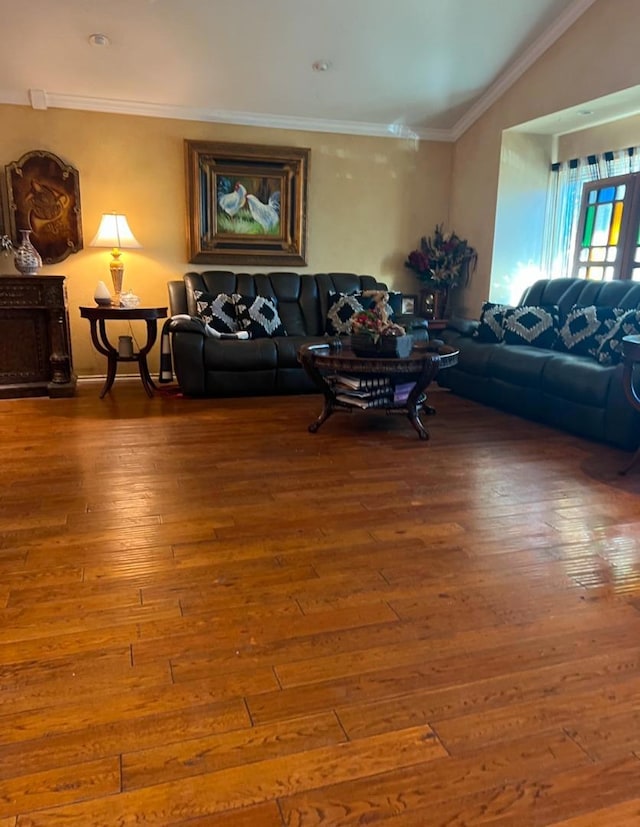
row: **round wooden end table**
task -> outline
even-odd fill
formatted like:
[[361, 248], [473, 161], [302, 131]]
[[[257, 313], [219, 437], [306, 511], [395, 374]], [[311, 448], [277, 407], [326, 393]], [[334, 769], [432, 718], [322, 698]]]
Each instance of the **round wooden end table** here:
[[[81, 317], [89, 320], [92, 343], [98, 352], [107, 357], [107, 377], [100, 394], [101, 399], [109, 392], [115, 379], [118, 364], [122, 362], [137, 362], [142, 384], [148, 396], [152, 397], [156, 387], [149, 373], [147, 362], [147, 355], [157, 339], [157, 320], [167, 317], [167, 307], [144, 307], [128, 308], [111, 306], [105, 307], [80, 307]], [[138, 320], [145, 321], [147, 337], [145, 343], [138, 352], [130, 356], [120, 356], [117, 348], [109, 341], [105, 323], [110, 320], [125, 321]]]
[[334, 379], [337, 373], [351, 378], [364, 380], [362, 384], [366, 387], [368, 380], [387, 380], [391, 389], [402, 383], [414, 384], [407, 398], [395, 403], [392, 397], [364, 410], [404, 411], [422, 441], [430, 438], [420, 418], [421, 411], [432, 415], [436, 411], [426, 404], [426, 389], [439, 371], [456, 364], [460, 352], [445, 345], [435, 351], [414, 349], [406, 358], [357, 357], [349, 348], [335, 349], [328, 344], [310, 344], [300, 347], [298, 358], [306, 372], [324, 396], [324, 407], [317, 419], [307, 429], [314, 434], [326, 420], [337, 410], [357, 410], [360, 406], [343, 401]]
[[[640, 411], [640, 395], [636, 387], [634, 377], [635, 367], [640, 361], [640, 336], [633, 335], [623, 337], [622, 344], [624, 357], [623, 378], [623, 385], [626, 397], [635, 410]], [[640, 449], [639, 447], [633, 457], [626, 467], [621, 470], [619, 474], [625, 474], [635, 466], [640, 460]]]

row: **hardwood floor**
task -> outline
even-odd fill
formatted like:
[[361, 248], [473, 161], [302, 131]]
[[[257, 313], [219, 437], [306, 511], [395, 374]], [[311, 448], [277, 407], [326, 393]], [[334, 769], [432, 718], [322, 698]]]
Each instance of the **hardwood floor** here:
[[0, 487], [0, 827], [159, 825], [203, 827], [316, 827], [375, 824], [384, 827], [639, 827], [640, 813], [640, 471], [618, 476], [629, 455], [438, 392], [430, 396], [439, 413], [427, 421], [432, 441], [422, 444], [404, 417], [376, 413], [335, 415], [313, 436], [305, 429], [321, 409], [318, 396], [233, 400], [186, 400], [168, 392], [149, 401], [137, 382], [120, 381], [102, 402], [98, 384], [82, 384], [75, 399], [1, 400], [2, 480]]

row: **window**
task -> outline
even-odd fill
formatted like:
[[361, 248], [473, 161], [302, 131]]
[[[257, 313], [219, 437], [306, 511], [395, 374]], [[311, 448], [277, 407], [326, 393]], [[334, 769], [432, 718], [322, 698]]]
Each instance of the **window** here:
[[[636, 173], [640, 173], [640, 146], [551, 164], [543, 242], [542, 271], [549, 278], [578, 275], [579, 263], [585, 268], [580, 274], [587, 278], [590, 263], [593, 268], [603, 266], [601, 278], [632, 278], [629, 256], [624, 256], [623, 249], [629, 235], [634, 204]], [[585, 253], [582, 243], [585, 239], [585, 224], [588, 215], [585, 195], [592, 190], [604, 189], [618, 182], [630, 182], [631, 190], [626, 189], [622, 202], [618, 239], [616, 244], [594, 244], [592, 238]], [[604, 250], [604, 262], [588, 256], [602, 256], [602, 248], [615, 247], [616, 261], [606, 261], [607, 254], [613, 256], [613, 251]], [[615, 193], [609, 193], [611, 209], [609, 229], [614, 222]], [[594, 229], [599, 198], [596, 192], [593, 213]], [[588, 277], [593, 278], [600, 272], [592, 268]], [[605, 222], [606, 214], [602, 211], [598, 221]], [[580, 262], [575, 259], [581, 254], [586, 258]], [[591, 253], [591, 247], [600, 248], [595, 252]], [[632, 255], [636, 268], [640, 265]], [[601, 233], [596, 237], [603, 240]]]
[[615, 279], [631, 279], [640, 281], [640, 242], [639, 237], [640, 213], [640, 174], [634, 173], [590, 182], [583, 185], [580, 213], [574, 251], [573, 276], [600, 281], [609, 281]]

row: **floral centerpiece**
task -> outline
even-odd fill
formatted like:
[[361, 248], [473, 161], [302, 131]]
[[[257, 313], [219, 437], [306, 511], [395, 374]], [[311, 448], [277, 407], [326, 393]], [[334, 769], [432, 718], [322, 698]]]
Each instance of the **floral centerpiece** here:
[[475, 267], [477, 260], [477, 252], [466, 240], [461, 238], [454, 232], [444, 233], [442, 224], [438, 224], [432, 237], [422, 237], [419, 248], [409, 253], [405, 266], [413, 270], [420, 281], [438, 290], [446, 290], [457, 285], [466, 283], [470, 274]]
[[406, 332], [405, 328], [390, 321], [382, 311], [377, 307], [360, 311], [352, 317], [352, 334], [361, 335], [365, 335], [371, 338], [374, 343], [377, 343], [380, 337], [387, 336], [404, 336]]
[[373, 308], [360, 311], [352, 317], [351, 342], [351, 349], [358, 356], [407, 357], [411, 351], [413, 341], [411, 336], [406, 335], [405, 328], [391, 321], [381, 305], [377, 305]]

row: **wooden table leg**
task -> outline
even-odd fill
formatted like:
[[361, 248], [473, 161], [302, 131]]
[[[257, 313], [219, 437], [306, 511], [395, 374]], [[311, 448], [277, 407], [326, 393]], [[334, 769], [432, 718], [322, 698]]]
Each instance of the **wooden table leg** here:
[[117, 355], [109, 354], [108, 353], [107, 372], [105, 383], [100, 393], [99, 398], [102, 399], [110, 390], [113, 385], [115, 379], [117, 368]]
[[325, 394], [324, 405], [322, 411], [315, 421], [308, 426], [309, 433], [316, 433], [320, 427], [332, 414], [334, 410], [333, 400]]
[[147, 340], [144, 346], [139, 351], [137, 358], [139, 370], [143, 386], [148, 396], [153, 398], [154, 392], [157, 388], [150, 375], [147, 362], [147, 355], [155, 343], [157, 336], [157, 321], [153, 319], [146, 320], [147, 334]]

